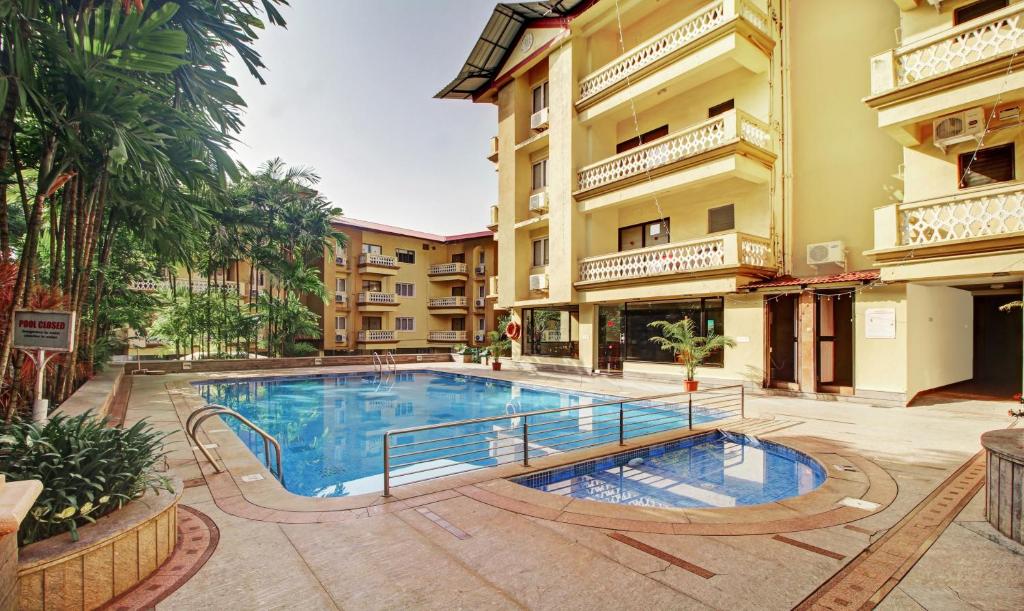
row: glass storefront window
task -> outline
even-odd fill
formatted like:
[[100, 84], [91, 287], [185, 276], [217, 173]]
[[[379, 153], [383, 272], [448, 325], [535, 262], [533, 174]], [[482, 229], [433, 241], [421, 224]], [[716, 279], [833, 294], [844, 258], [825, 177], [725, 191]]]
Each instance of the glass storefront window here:
[[[676, 322], [687, 316], [695, 322], [697, 334], [707, 336], [709, 331], [717, 335], [724, 335], [724, 303], [721, 297], [714, 298], [699, 298], [670, 302], [627, 303], [623, 312], [624, 348], [624, 359], [628, 361], [672, 362], [675, 356], [669, 351], [663, 350], [649, 339], [659, 332], [648, 327], [649, 323], [659, 320]], [[723, 351], [718, 351], [705, 360], [705, 366], [724, 366]]]
[[567, 309], [538, 309], [524, 309], [523, 355], [578, 358], [578, 335], [579, 313], [577, 308]]

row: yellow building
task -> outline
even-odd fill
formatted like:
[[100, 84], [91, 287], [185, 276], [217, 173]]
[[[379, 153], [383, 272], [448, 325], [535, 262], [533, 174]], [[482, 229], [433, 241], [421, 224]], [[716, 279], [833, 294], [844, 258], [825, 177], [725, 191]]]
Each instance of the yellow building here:
[[328, 355], [380, 351], [411, 352], [447, 352], [459, 344], [477, 346], [486, 345], [486, 333], [495, 329], [496, 319], [493, 299], [488, 299], [488, 278], [497, 272], [497, 246], [492, 231], [445, 236], [349, 218], [337, 218], [333, 226], [348, 237], [348, 247], [325, 253], [322, 276], [330, 298], [326, 304], [318, 300], [309, 301], [311, 308], [323, 318], [323, 349]]
[[[972, 339], [978, 307], [991, 308], [1003, 291], [1019, 294], [1022, 259], [1012, 253], [1022, 202], [1013, 183], [986, 186], [991, 155], [984, 152], [961, 190], [957, 164], [976, 146], [964, 138], [942, 150], [932, 141], [931, 120], [964, 109], [1014, 101], [1024, 79], [1008, 68], [1024, 38], [1021, 4], [991, 1], [837, 0], [599, 0], [553, 3], [543, 12], [533, 3], [498, 5], [458, 76], [437, 96], [497, 105], [498, 125], [491, 153], [499, 172], [498, 205], [491, 211], [500, 244], [498, 304], [512, 309], [525, 331], [513, 351], [521, 366], [566, 366], [589, 371], [679, 375], [679, 368], [650, 341], [649, 321], [690, 316], [702, 330], [732, 336], [738, 343], [698, 371], [704, 379], [904, 403], [926, 390], [980, 377]], [[1016, 362], [986, 363], [1020, 388], [1020, 316], [986, 317], [1010, 330]], [[969, 213], [952, 202], [979, 188], [981, 216], [957, 224], [946, 216]], [[987, 135], [985, 147], [1012, 143], [1021, 133], [1007, 113], [1006, 130]], [[891, 51], [896, 31], [904, 41]]]

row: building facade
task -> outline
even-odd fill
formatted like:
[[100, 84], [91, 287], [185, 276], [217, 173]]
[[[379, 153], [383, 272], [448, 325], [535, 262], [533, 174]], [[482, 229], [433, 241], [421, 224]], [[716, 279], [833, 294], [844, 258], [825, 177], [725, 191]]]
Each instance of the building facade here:
[[[651, 342], [650, 322], [690, 317], [702, 332], [731, 335], [738, 345], [709, 360], [699, 377], [813, 394], [828, 393], [903, 404], [930, 389], [997, 378], [1013, 389], [1021, 388], [1021, 316], [999, 314], [998, 305], [1020, 297], [1021, 188], [1015, 185], [1019, 117], [1014, 110], [1024, 72], [1012, 68], [1024, 39], [1023, 4], [1001, 0], [813, 0], [570, 1], [498, 5], [458, 76], [437, 95], [497, 105], [498, 127], [491, 154], [499, 173], [498, 203], [491, 214], [500, 249], [497, 301], [520, 321], [524, 332], [513, 351], [523, 366], [560, 366], [592, 371], [680, 375], [671, 357]], [[971, 110], [1000, 120], [965, 138], [952, 122], [936, 143], [932, 121]], [[999, 338], [1006, 352], [994, 357], [980, 347]]]

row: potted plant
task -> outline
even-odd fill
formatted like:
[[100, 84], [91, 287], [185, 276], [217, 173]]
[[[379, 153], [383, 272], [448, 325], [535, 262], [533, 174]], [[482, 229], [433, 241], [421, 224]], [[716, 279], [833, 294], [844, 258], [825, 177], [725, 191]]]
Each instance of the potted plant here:
[[495, 359], [491, 363], [493, 371], [501, 371], [501, 366], [500, 357], [511, 351], [511, 340], [505, 335], [503, 331], [495, 330], [488, 332], [489, 350]]
[[695, 378], [696, 368], [702, 364], [714, 351], [728, 347], [733, 347], [737, 344], [731, 337], [709, 333], [706, 337], [697, 335], [693, 320], [685, 316], [675, 323], [663, 320], [653, 321], [647, 326], [661, 331], [661, 336], [650, 337], [650, 341], [657, 344], [664, 350], [673, 352], [677, 362], [683, 365], [685, 369], [684, 389], [688, 392], [697, 390], [698, 382]]
[[461, 355], [463, 363], [473, 363], [473, 355], [470, 348], [466, 345], [462, 344], [458, 344], [453, 349], [453, 353]]

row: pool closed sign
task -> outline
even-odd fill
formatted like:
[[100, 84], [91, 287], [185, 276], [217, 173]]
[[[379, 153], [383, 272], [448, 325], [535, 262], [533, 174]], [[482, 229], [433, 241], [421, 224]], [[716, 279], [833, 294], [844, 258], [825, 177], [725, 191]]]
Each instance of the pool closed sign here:
[[26, 350], [34, 350], [41, 349], [53, 352], [67, 352], [71, 350], [75, 324], [75, 314], [69, 311], [49, 310], [23, 310], [15, 310], [14, 317], [14, 347]]

